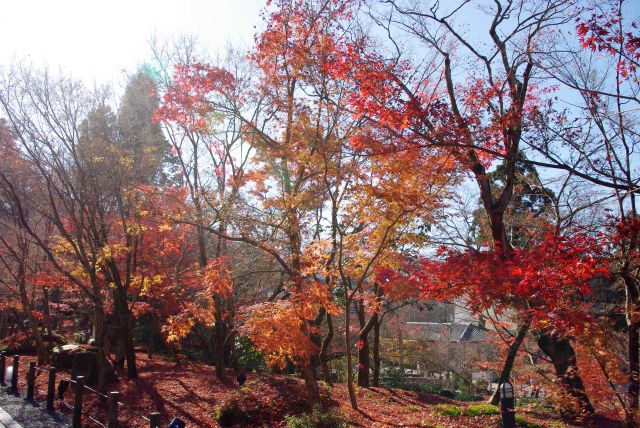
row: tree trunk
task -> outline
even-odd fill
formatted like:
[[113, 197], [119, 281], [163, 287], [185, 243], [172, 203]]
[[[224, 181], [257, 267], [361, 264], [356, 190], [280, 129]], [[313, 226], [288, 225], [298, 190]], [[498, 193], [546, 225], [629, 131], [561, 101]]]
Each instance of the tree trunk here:
[[[48, 363], [49, 359], [48, 353], [40, 332], [37, 321], [33, 313], [33, 301], [29, 299], [29, 298], [26, 288], [24, 267], [22, 262], [19, 267], [18, 278], [19, 293], [22, 306], [28, 321], [31, 332], [34, 338], [36, 347], [38, 364]], [[34, 294], [31, 299], [35, 299]]]
[[575, 352], [568, 338], [560, 337], [558, 335], [550, 333], [545, 333], [540, 335], [538, 345], [543, 352], [551, 359], [557, 376], [564, 390], [578, 401], [582, 411], [588, 414], [594, 414], [594, 409], [585, 391], [583, 382], [578, 370]]
[[500, 375], [498, 379], [498, 384], [492, 395], [488, 401], [489, 404], [498, 405], [500, 400], [499, 392], [499, 388], [501, 384], [508, 381], [519, 349], [525, 338], [529, 330], [531, 323], [531, 319], [527, 318], [519, 328], [516, 336], [509, 347], [508, 353]]
[[4, 338], [6, 336], [5, 332], [5, 328], [7, 323], [7, 319], [8, 317], [6, 309], [5, 311], [0, 312], [0, 339]]
[[[628, 263], [623, 266], [621, 277], [624, 279], [626, 295], [627, 345], [628, 349], [629, 368], [628, 379], [629, 386], [628, 393], [628, 400], [626, 416], [628, 426], [638, 426], [637, 418], [639, 405], [640, 391], [640, 319], [638, 302], [640, 298], [636, 284], [635, 276], [630, 274]], [[637, 239], [633, 237], [631, 246], [635, 248]]]
[[234, 370], [238, 370], [238, 357], [236, 347], [236, 334], [233, 330], [233, 326], [226, 325], [227, 331], [227, 338], [225, 342], [225, 358], [226, 366], [230, 367]]
[[374, 387], [379, 387], [380, 369], [380, 320], [376, 313], [376, 318], [374, 322], [373, 329], [373, 339], [372, 352], [373, 362], [372, 385]]
[[114, 367], [119, 370], [124, 369], [126, 357], [126, 343], [125, 322], [123, 312], [124, 312], [121, 294], [116, 288], [113, 293], [113, 307], [112, 322], [115, 324], [110, 327], [116, 331], [114, 359], [113, 360]]
[[404, 349], [403, 336], [402, 329], [398, 329], [398, 359], [399, 365], [402, 370], [403, 376], [404, 374]]
[[34, 337], [36, 346], [37, 358], [38, 366], [49, 362], [49, 355], [46, 347], [43, 340], [42, 335], [38, 327], [37, 321], [32, 313], [28, 313], [28, 318], [32, 333]]
[[357, 382], [360, 387], [369, 388], [370, 356], [368, 338], [369, 329], [366, 329], [365, 314], [364, 306], [363, 302], [356, 302], [357, 313], [360, 326], [360, 332], [358, 338], [358, 371]]
[[132, 379], [137, 378], [137, 369], [133, 331], [133, 318], [128, 306], [127, 292], [127, 288], [123, 287], [117, 287], [114, 291], [114, 312], [118, 325], [117, 331], [118, 331], [116, 354], [114, 362], [118, 367], [123, 367], [126, 360], [127, 370], [127, 378]]
[[107, 376], [109, 368], [108, 356], [109, 354], [109, 346], [107, 334], [106, 317], [101, 302], [96, 302], [96, 307], [94, 315], [94, 324], [95, 338], [97, 347], [98, 389], [104, 392], [107, 381]]
[[628, 344], [629, 366], [629, 384], [628, 405], [629, 409], [628, 414], [628, 422], [630, 422], [629, 426], [636, 426], [637, 422], [636, 415], [638, 411], [640, 390], [640, 381], [639, 377], [640, 373], [640, 352], [639, 348], [640, 330], [640, 323], [633, 321], [629, 324], [628, 331]]
[[347, 361], [347, 384], [350, 402], [351, 405], [354, 410], [358, 410], [357, 400], [353, 384], [352, 361], [351, 355], [350, 332], [350, 307], [351, 303], [347, 299], [345, 310], [345, 346]]
[[47, 287], [42, 287], [43, 293], [43, 301], [44, 317], [46, 328], [47, 334], [51, 337], [53, 333], [52, 323], [50, 314], [49, 305], [49, 293]]
[[130, 380], [138, 377], [134, 338], [133, 331], [134, 328], [132, 315], [127, 308], [125, 329], [126, 333], [125, 349], [127, 366], [127, 376]]
[[216, 376], [218, 380], [225, 381], [226, 379], [226, 374], [225, 370], [226, 366], [225, 361], [225, 356], [226, 326], [223, 317], [223, 303], [217, 295], [215, 298], [216, 305], [215, 320], [214, 334], [215, 332], [215, 343], [214, 352]]
[[[308, 396], [310, 403], [315, 405], [320, 403], [320, 396], [318, 387], [317, 383], [311, 362], [311, 358], [307, 357], [303, 362], [303, 375]], [[307, 337], [309, 337], [308, 325], [305, 320], [302, 327], [303, 334]]]
[[328, 352], [334, 333], [333, 323], [331, 315], [328, 313], [326, 314], [327, 326], [327, 333], [322, 342], [320, 355], [320, 359], [323, 376], [325, 381], [328, 385], [332, 385], [331, 376], [327, 359]]
[[310, 334], [310, 340], [315, 346], [318, 352], [312, 356], [311, 361], [313, 372], [317, 375], [321, 366], [321, 357], [320, 355], [322, 351], [322, 336], [320, 328], [326, 314], [326, 310], [322, 307], [315, 319], [310, 322], [313, 328], [312, 332]]
[[370, 358], [370, 353], [368, 341], [366, 335], [359, 335], [360, 344], [358, 347], [358, 386], [368, 388], [369, 386]]
[[155, 340], [155, 334], [156, 322], [155, 315], [152, 311], [151, 313], [149, 323], [150, 324], [148, 341], [147, 346], [147, 357], [150, 361], [151, 360], [153, 356]]

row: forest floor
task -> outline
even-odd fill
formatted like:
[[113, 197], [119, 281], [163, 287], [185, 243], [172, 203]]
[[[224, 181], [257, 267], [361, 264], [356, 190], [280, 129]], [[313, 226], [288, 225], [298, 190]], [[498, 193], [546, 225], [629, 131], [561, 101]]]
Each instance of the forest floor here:
[[[156, 411], [162, 414], [162, 427], [175, 416], [187, 422], [187, 427], [219, 427], [218, 420], [223, 408], [237, 422], [235, 426], [286, 427], [285, 416], [309, 413], [303, 380], [292, 376], [250, 373], [244, 387], [238, 387], [234, 373], [229, 369], [227, 382], [217, 381], [214, 366], [185, 362], [179, 365], [160, 356], [149, 359], [143, 354], [138, 354], [139, 379], [130, 380], [122, 376], [118, 382], [108, 386], [107, 391], [120, 391], [120, 401], [130, 408], [120, 407], [120, 419], [124, 426], [133, 428], [149, 426], [141, 416]], [[378, 388], [357, 388], [359, 411], [353, 410], [350, 405], [346, 385], [337, 384], [330, 388], [321, 382], [324, 411], [340, 415], [350, 427], [500, 427], [500, 417], [495, 410], [479, 403], [465, 403], [434, 395], [396, 389]], [[551, 409], [541, 405], [516, 407], [519, 426], [534, 427], [621, 426], [612, 421], [601, 419], [588, 425], [573, 421], [564, 421]], [[93, 392], [87, 392], [84, 413], [103, 423], [106, 422], [106, 402]], [[45, 401], [46, 373], [38, 371], [36, 399]], [[87, 427], [101, 426], [85, 417], [82, 425]], [[21, 372], [25, 371], [30, 358], [21, 359]], [[65, 402], [72, 405], [73, 393], [67, 392]], [[68, 415], [68, 411], [59, 402], [55, 407]]]

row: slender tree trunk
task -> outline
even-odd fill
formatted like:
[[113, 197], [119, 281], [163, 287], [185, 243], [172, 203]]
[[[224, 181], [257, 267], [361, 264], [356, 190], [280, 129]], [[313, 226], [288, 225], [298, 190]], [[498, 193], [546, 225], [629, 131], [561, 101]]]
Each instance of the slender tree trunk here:
[[[629, 362], [629, 368], [628, 381], [629, 385], [628, 394], [628, 401], [627, 422], [629, 426], [638, 426], [638, 422], [637, 418], [639, 406], [640, 392], [640, 306], [638, 303], [640, 299], [634, 276], [629, 273], [629, 264], [626, 263], [622, 270], [622, 275], [625, 285], [626, 296], [627, 344], [627, 350]], [[632, 239], [632, 244], [635, 248], [635, 243], [638, 239]]]
[[358, 340], [362, 341], [358, 348], [358, 386], [368, 388], [369, 386], [370, 358], [370, 352], [368, 340], [366, 335], [360, 335]]
[[323, 308], [321, 308], [317, 316], [311, 323], [313, 327], [313, 331], [311, 332], [310, 337], [311, 342], [315, 345], [318, 352], [312, 356], [311, 362], [314, 373], [317, 374], [321, 366], [321, 357], [320, 355], [322, 351], [322, 336], [320, 328], [326, 314], [326, 310]]
[[[302, 259], [301, 245], [302, 242], [299, 227], [299, 219], [298, 214], [295, 208], [290, 208], [288, 215], [288, 231], [289, 247], [291, 251], [290, 260], [293, 276], [292, 280], [296, 291], [301, 292], [303, 288], [303, 280], [301, 275]], [[313, 404], [320, 404], [320, 395], [312, 363], [313, 355], [307, 355], [302, 362], [302, 369], [309, 400]], [[311, 341], [311, 334], [309, 329], [311, 322], [306, 319], [302, 319], [302, 332], [305, 338]], [[286, 176], [285, 180], [286, 182], [285, 187], [288, 194], [291, 194], [291, 186], [288, 177], [288, 170], [285, 166], [284, 172]], [[314, 352], [319, 352], [319, 349]]]
[[225, 353], [226, 365], [234, 370], [238, 370], [238, 358], [236, 346], [236, 334], [231, 327], [231, 329], [228, 333], [227, 339], [225, 343]]
[[138, 377], [136, 356], [135, 350], [133, 317], [127, 307], [125, 315], [125, 322], [126, 320], [125, 329], [126, 335], [125, 348], [127, 367], [127, 376], [130, 380]]
[[351, 355], [350, 322], [350, 307], [351, 303], [348, 299], [346, 303], [345, 314], [345, 346], [347, 362], [347, 384], [350, 402], [353, 409], [358, 411], [357, 399], [355, 393], [353, 382], [352, 361]]
[[116, 343], [113, 363], [115, 368], [119, 370], [124, 369], [125, 365], [126, 357], [126, 348], [125, 341], [124, 328], [119, 323], [116, 329], [117, 330]]
[[628, 344], [629, 366], [629, 405], [628, 403], [629, 413], [633, 415], [633, 423], [637, 423], [636, 415], [638, 411], [639, 404], [640, 388], [639, 378], [640, 374], [639, 342], [640, 338], [640, 324], [636, 321], [634, 321], [629, 324], [628, 331]]
[[399, 365], [402, 370], [404, 375], [404, 349], [403, 336], [402, 329], [399, 329], [398, 334], [398, 355]]
[[358, 372], [357, 382], [360, 387], [369, 388], [370, 356], [368, 338], [369, 329], [366, 329], [365, 314], [363, 302], [356, 302], [357, 312], [360, 328], [358, 339]]
[[223, 317], [223, 303], [220, 298], [216, 296], [215, 300], [216, 304], [215, 321], [214, 334], [215, 332], [215, 343], [214, 352], [216, 375], [217, 379], [222, 381], [226, 380], [226, 374], [225, 370], [226, 366], [225, 361], [225, 356], [226, 326]]
[[499, 392], [499, 388], [501, 384], [508, 381], [519, 349], [525, 338], [529, 330], [531, 323], [531, 319], [527, 318], [519, 328], [516, 336], [510, 346], [500, 375], [498, 379], [498, 384], [492, 395], [488, 401], [491, 404], [498, 405], [500, 400]]
[[107, 334], [106, 316], [102, 307], [102, 302], [95, 302], [96, 306], [94, 316], [94, 327], [97, 350], [98, 385], [99, 391], [104, 391], [106, 386], [109, 367], [108, 357], [109, 355], [109, 346]]
[[124, 313], [123, 303], [119, 289], [114, 289], [113, 294], [113, 305], [112, 322], [116, 325], [111, 325], [111, 328], [116, 330], [114, 359], [113, 362], [115, 368], [119, 370], [124, 369], [126, 357], [126, 338]]
[[334, 334], [334, 330], [332, 318], [331, 314], [327, 313], [326, 315], [327, 327], [327, 333], [322, 342], [320, 355], [320, 359], [323, 376], [324, 380], [328, 385], [332, 385], [331, 376], [328, 363], [327, 358], [328, 351]]
[[133, 331], [133, 318], [128, 306], [127, 292], [127, 288], [123, 287], [117, 287], [114, 291], [114, 314], [118, 324], [117, 332], [118, 332], [115, 364], [119, 367], [123, 367], [126, 360], [127, 372], [127, 378], [132, 379], [137, 378], [137, 369]]
[[5, 330], [7, 322], [8, 314], [7, 316], [7, 311], [3, 311], [1, 312], [0, 313], [0, 339], [4, 338], [6, 336], [5, 334]]
[[[311, 358], [308, 357], [304, 360], [302, 369], [308, 396], [309, 400], [312, 404], [316, 404], [320, 403], [320, 396], [318, 387], [317, 383], [311, 362]], [[309, 334], [307, 322], [303, 322], [302, 331], [303, 329], [303, 334], [307, 337], [309, 337]]]
[[150, 328], [147, 346], [147, 357], [150, 361], [151, 360], [153, 356], [155, 340], [156, 318], [154, 313], [152, 311], [151, 313], [149, 322], [150, 324]]
[[39, 365], [49, 362], [49, 357], [47, 349], [43, 340], [41, 332], [37, 325], [37, 321], [34, 316], [31, 308], [28, 308], [27, 317], [28, 321], [35, 343], [37, 355], [37, 360]]
[[595, 411], [585, 391], [583, 382], [578, 370], [575, 352], [568, 338], [563, 338], [551, 333], [540, 334], [538, 342], [540, 348], [552, 361], [557, 376], [564, 390], [578, 401], [582, 411], [592, 415]]
[[373, 362], [372, 385], [374, 387], [379, 387], [380, 371], [380, 320], [378, 314], [376, 314], [376, 318], [373, 325], [373, 337], [372, 352]]
[[43, 293], [43, 301], [44, 317], [46, 328], [47, 333], [51, 338], [53, 334], [52, 324], [49, 307], [49, 293], [47, 287], [42, 287]]
[[[38, 364], [42, 364], [49, 361], [48, 353], [45, 345], [36, 319], [33, 313], [33, 301], [30, 300], [26, 289], [24, 264], [23, 266], [22, 261], [19, 266], [18, 279], [19, 293], [22, 306], [28, 321], [31, 332], [34, 338], [38, 360]], [[34, 295], [31, 299], [35, 299]]]

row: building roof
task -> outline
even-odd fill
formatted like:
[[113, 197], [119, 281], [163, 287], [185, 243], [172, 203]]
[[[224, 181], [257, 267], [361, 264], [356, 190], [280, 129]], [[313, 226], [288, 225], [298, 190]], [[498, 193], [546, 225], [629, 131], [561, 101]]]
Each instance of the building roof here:
[[441, 323], [419, 322], [407, 322], [407, 326], [410, 331], [410, 335], [414, 338], [419, 340], [434, 341], [465, 342], [480, 342], [485, 340], [489, 332], [488, 330], [473, 323]]

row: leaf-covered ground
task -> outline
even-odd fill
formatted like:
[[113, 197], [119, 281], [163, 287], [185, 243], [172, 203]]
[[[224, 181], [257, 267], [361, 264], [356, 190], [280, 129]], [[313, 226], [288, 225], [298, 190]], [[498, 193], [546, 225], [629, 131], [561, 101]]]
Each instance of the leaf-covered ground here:
[[[216, 416], [223, 407], [237, 403], [236, 410], [243, 422], [237, 426], [285, 427], [285, 415], [302, 414], [309, 411], [305, 401], [305, 392], [303, 380], [291, 376], [250, 374], [244, 387], [238, 388], [233, 372], [229, 370], [229, 380], [224, 383], [216, 380], [214, 367], [195, 363], [185, 363], [178, 365], [161, 357], [150, 359], [139, 353], [139, 379], [129, 380], [122, 376], [118, 383], [110, 385], [108, 390], [120, 391], [120, 400], [132, 409], [120, 408], [120, 418], [127, 427], [148, 427], [142, 416], [158, 410], [162, 415], [164, 425], [175, 415], [187, 422], [188, 427], [218, 427]], [[439, 396], [395, 389], [377, 388], [357, 389], [359, 411], [350, 408], [347, 390], [345, 384], [336, 384], [330, 389], [321, 383], [324, 408], [339, 412], [351, 426], [368, 427], [499, 427], [499, 415], [481, 413], [492, 413], [481, 406], [465, 411], [473, 403], [462, 403]], [[518, 407], [519, 420], [527, 427], [555, 427], [586, 426], [580, 423], [564, 421], [553, 411], [540, 406]], [[104, 424], [106, 403], [97, 394], [90, 392], [86, 394], [85, 412]], [[46, 387], [46, 374], [41, 372], [38, 376], [36, 399], [43, 400]], [[593, 426], [618, 426], [611, 421], [599, 420], [589, 425]], [[21, 365], [21, 379], [25, 379], [28, 357]], [[64, 402], [73, 403], [72, 392], [68, 392]], [[84, 422], [87, 427], [98, 426], [85, 417]], [[63, 405], [57, 404], [57, 408], [67, 413]]]

